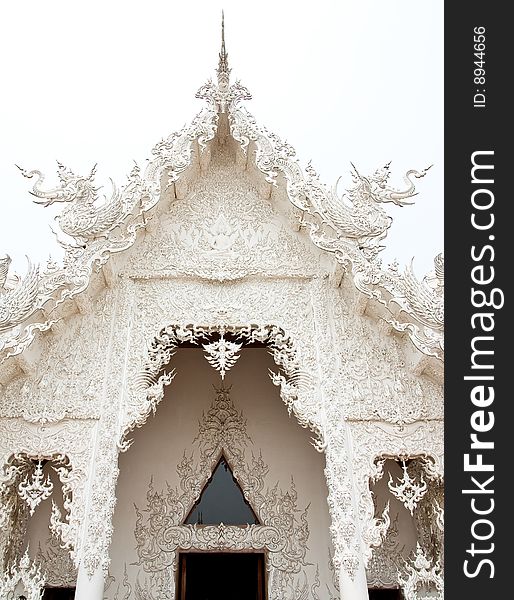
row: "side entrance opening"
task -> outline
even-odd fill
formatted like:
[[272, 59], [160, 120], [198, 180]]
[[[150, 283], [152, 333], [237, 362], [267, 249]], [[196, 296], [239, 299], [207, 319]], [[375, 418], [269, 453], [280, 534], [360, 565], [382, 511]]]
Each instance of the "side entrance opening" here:
[[210, 553], [181, 553], [179, 560], [178, 600], [265, 600], [265, 558], [263, 553]]

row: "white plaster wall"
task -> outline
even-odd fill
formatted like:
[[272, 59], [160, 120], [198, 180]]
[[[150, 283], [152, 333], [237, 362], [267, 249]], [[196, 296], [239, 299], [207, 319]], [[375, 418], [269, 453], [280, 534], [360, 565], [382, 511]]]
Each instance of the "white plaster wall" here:
[[[166, 481], [172, 486], [180, 484], [175, 469], [184, 452], [190, 452], [192, 441], [198, 433], [198, 423], [203, 411], [207, 411], [215, 397], [213, 385], [220, 386], [220, 375], [207, 363], [200, 349], [180, 349], [173, 360], [177, 374], [158, 409], [155, 417], [151, 417], [143, 428], [134, 432], [134, 444], [119, 460], [120, 474], [117, 489], [117, 504], [114, 516], [114, 534], [110, 553], [112, 578], [106, 596], [113, 599], [119, 587], [119, 598], [128, 588], [122, 585], [123, 573], [126, 566], [129, 583], [134, 587], [138, 572], [142, 581], [145, 575], [138, 566], [131, 564], [137, 561], [134, 532], [136, 514], [134, 503], [142, 510], [146, 504], [146, 494], [151, 477], [155, 492], [166, 488]], [[310, 587], [315, 581], [316, 565], [319, 569], [321, 597], [327, 597], [328, 589], [333, 590], [332, 577], [329, 567], [329, 518], [326, 500], [327, 490], [324, 475], [324, 456], [315, 451], [311, 444], [311, 433], [298, 425], [294, 417], [289, 417], [276, 388], [269, 379], [268, 368], [277, 369], [265, 349], [249, 349], [242, 350], [240, 359], [226, 377], [225, 384], [231, 387], [230, 394], [237, 410], [242, 411], [247, 421], [247, 432], [253, 442], [247, 449], [247, 463], [253, 451], [257, 456], [261, 451], [264, 461], [270, 466], [265, 485], [271, 487], [278, 483], [283, 492], [288, 488], [293, 476], [298, 498], [298, 507], [302, 510], [310, 504], [308, 514], [309, 534], [306, 561], [312, 566], [303, 567]]]

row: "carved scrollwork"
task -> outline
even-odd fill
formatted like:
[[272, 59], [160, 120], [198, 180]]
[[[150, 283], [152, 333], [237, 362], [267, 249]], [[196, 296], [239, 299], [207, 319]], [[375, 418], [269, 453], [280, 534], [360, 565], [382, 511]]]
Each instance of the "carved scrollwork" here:
[[[79, 478], [65, 501], [70, 517], [53, 513], [53, 526], [72, 544], [91, 575], [99, 566], [106, 570], [117, 473], [118, 444], [127, 449], [126, 435], [156, 409], [175, 373], [169, 364], [181, 342], [208, 343], [226, 327], [234, 344], [266, 343], [279, 369], [270, 375], [289, 411], [315, 433], [315, 447], [326, 454], [335, 567], [354, 575], [362, 563], [361, 540], [367, 557], [384, 536], [388, 515], [374, 516], [368, 481], [379, 469], [373, 460], [385, 456], [435, 456], [434, 470], [441, 470], [441, 395], [437, 385], [408, 371], [400, 338], [369, 333], [371, 317], [352, 314], [345, 302], [355, 291], [345, 280], [337, 290], [326, 280], [332, 268], [340, 268], [359, 291], [385, 306], [381, 319], [392, 321], [394, 329], [406, 332], [422, 352], [442, 358], [442, 314], [433, 320], [441, 305], [442, 264], [440, 259], [434, 275], [418, 281], [411, 270], [383, 269], [375, 256], [389, 224], [384, 202], [407, 202], [415, 192], [410, 180], [399, 193], [388, 184], [389, 169], [366, 178], [354, 171], [354, 184], [343, 199], [323, 185], [312, 168], [301, 169], [291, 146], [257, 124], [240, 104], [250, 96], [241, 84], [230, 84], [225, 66], [220, 80], [200, 92], [207, 104], [190, 125], [156, 145], [143, 176], [135, 166], [125, 187], [116, 188], [111, 202], [100, 203], [92, 176], [80, 179], [62, 167], [62, 184], [39, 199], [64, 203], [60, 227], [78, 235], [74, 244], [66, 244], [63, 266], [50, 262], [39, 275], [37, 299], [24, 321], [0, 333], [0, 362], [21, 352], [37, 337], [41, 338], [41, 359], [35, 376], [18, 374], [18, 360], [9, 363], [11, 381], [2, 391], [2, 427], [9, 429], [3, 460], [26, 443], [30, 456], [67, 453]], [[92, 273], [113, 254], [130, 248], [143, 228], [145, 238], [121, 265], [115, 285], [77, 319], [68, 318], [59, 336], [39, 336], [53, 324], [52, 310], [83, 291], [90, 285]], [[84, 482], [92, 450], [91, 431], [96, 428], [94, 489], [85, 503]], [[21, 282], [7, 276], [8, 259], [0, 261], [1, 301]], [[71, 213], [85, 197], [92, 211], [87, 234]], [[276, 209], [283, 202], [288, 207], [299, 233], [281, 226], [285, 216]], [[269, 202], [260, 197], [262, 180], [285, 188], [273, 189]], [[352, 504], [353, 474], [359, 491], [357, 512]], [[251, 159], [263, 175], [255, 184]], [[85, 532], [84, 548], [78, 547], [78, 528]], [[207, 169], [205, 158], [214, 148], [216, 157]], [[158, 332], [144, 355], [149, 332]], [[199, 157], [201, 177], [190, 167]], [[69, 418], [83, 420], [70, 426]], [[115, 206], [124, 206], [124, 217]]]
[[33, 461], [25, 453], [19, 453], [11, 457], [5, 471], [4, 481], [0, 484], [0, 498], [4, 498], [8, 501], [1, 508], [2, 522], [7, 519], [15, 504], [9, 497], [9, 488], [14, 489], [20, 498], [28, 507], [31, 517], [40, 503], [49, 498], [52, 494], [54, 487], [49, 475], [45, 476], [42, 468], [49, 458], [52, 468], [57, 474], [62, 484], [63, 504], [65, 514], [64, 518], [53, 498], [49, 527], [53, 535], [60, 540], [62, 546], [73, 553], [76, 543], [77, 526], [72, 518], [72, 492], [74, 488], [74, 480], [78, 479], [76, 473], [72, 473], [72, 467], [68, 457], [62, 454], [49, 456], [44, 460], [38, 454]]
[[404, 559], [405, 545], [401, 543], [398, 519], [399, 515], [397, 514], [386, 533], [384, 540], [374, 551], [368, 565], [367, 574], [367, 578], [368, 586], [374, 588], [389, 588], [398, 586], [398, 572], [404, 570]]
[[243, 344], [232, 342], [224, 338], [225, 334], [224, 328], [220, 328], [220, 339], [213, 342], [201, 344], [205, 351], [207, 360], [211, 366], [219, 372], [222, 380], [223, 380], [227, 371], [234, 366], [240, 356], [238, 353], [241, 349]]
[[[18, 484], [26, 478], [30, 481], [30, 475], [34, 468], [34, 461], [45, 460], [50, 461], [62, 484], [65, 515], [60, 517], [52, 508], [53, 525], [60, 538], [61, 545], [68, 549], [73, 560], [78, 561], [81, 550], [79, 532], [85, 509], [85, 482], [90, 456], [92, 423], [85, 421], [68, 421], [52, 426], [35, 425], [16, 419], [3, 419], [0, 423], [0, 460], [2, 465], [1, 478], [4, 482], [0, 487], [5, 489], [4, 495], [0, 497], [3, 503], [5, 493], [9, 496], [14, 490], [17, 496]], [[19, 464], [26, 466], [20, 469]], [[10, 503], [11, 509], [16, 506]]]
[[49, 498], [52, 493], [54, 486], [50, 479], [49, 475], [45, 476], [43, 472], [44, 461], [39, 457], [32, 461], [25, 453], [18, 453], [11, 456], [7, 464], [4, 468], [4, 474], [0, 479], [0, 497], [2, 500], [0, 507], [0, 522], [4, 524], [14, 506], [12, 494], [17, 493], [18, 497], [25, 503], [29, 511], [31, 517], [40, 503]]
[[58, 475], [62, 485], [62, 489], [64, 516], [56, 503], [52, 499], [52, 507], [49, 527], [52, 534], [60, 540], [63, 547], [72, 551], [74, 547], [74, 539], [75, 533], [73, 525], [70, 518], [73, 507], [72, 494], [74, 485], [74, 481], [78, 478], [73, 471], [68, 457], [61, 455], [56, 457], [54, 469]]
[[41, 570], [45, 573], [46, 581], [47, 585], [54, 587], [75, 587], [77, 577], [76, 568], [68, 550], [60, 545], [59, 540], [53, 535], [47, 539], [44, 550], [39, 544], [38, 551], [35, 557], [35, 561], [41, 566]]
[[[333, 256], [346, 272], [352, 272], [356, 289], [384, 305], [391, 325], [398, 331], [406, 332], [420, 351], [442, 359], [442, 304], [438, 289], [416, 279], [410, 267], [403, 275], [383, 268], [376, 256], [392, 220], [381, 205], [391, 202], [402, 206], [409, 203], [415, 194], [414, 178], [422, 178], [427, 171], [408, 170], [405, 177], [406, 189], [396, 189], [389, 184], [389, 164], [369, 176], [363, 176], [353, 167], [353, 184], [343, 197], [323, 185], [312, 167], [301, 168], [291, 145], [257, 124], [254, 118], [241, 106], [241, 102], [252, 98], [247, 89], [237, 81], [231, 85], [226, 52], [222, 52], [218, 69], [218, 81], [205, 84], [196, 95], [207, 103], [188, 126], [157, 143], [143, 177], [137, 166], [133, 168], [125, 186], [115, 186], [110, 199], [100, 203], [94, 181], [94, 169], [86, 176], [78, 176], [62, 165], [58, 165], [59, 186], [49, 190], [41, 189], [42, 175], [39, 171], [21, 171], [27, 177], [38, 177], [31, 192], [40, 204], [65, 203], [64, 207], [57, 219], [63, 232], [74, 240], [73, 244], [62, 242], [65, 252], [63, 266], [50, 266], [39, 276], [31, 270], [30, 282], [20, 288], [25, 302], [20, 306], [11, 292], [4, 294], [0, 314], [5, 313], [4, 328], [10, 335], [0, 338], [0, 362], [23, 351], [35, 338], [29, 333], [48, 325], [49, 319], [37, 319], [28, 324], [26, 320], [45, 305], [57, 305], [81, 293], [87, 288], [94, 270], [105, 264], [109, 257], [132, 246], [136, 239], [136, 232], [146, 225], [148, 214], [190, 168], [196, 148], [201, 156], [218, 132], [224, 140], [229, 132], [245, 155], [251, 142], [256, 166], [267, 182], [277, 186], [279, 173], [284, 176], [288, 200], [299, 214], [299, 225], [306, 228], [314, 245]], [[235, 266], [223, 269], [218, 265], [219, 272], [212, 271], [215, 277], [232, 279], [242, 276]], [[404, 319], [399, 319], [392, 305], [400, 305]], [[167, 186], [161, 187], [162, 175], [167, 176]]]
[[[303, 426], [309, 426], [319, 437], [320, 429], [316, 422], [305, 417], [302, 411], [295, 408], [299, 398], [313, 389], [313, 377], [300, 367], [291, 339], [281, 328], [274, 326], [241, 325], [237, 327], [222, 325], [215, 327], [171, 325], [163, 328], [151, 343], [143, 369], [135, 374], [133, 381], [133, 397], [127, 411], [125, 423], [120, 438], [120, 448], [126, 450], [131, 443], [124, 440], [126, 436], [133, 428], [143, 425], [150, 412], [154, 411], [164, 395], [164, 387], [170, 384], [174, 376], [173, 369], [168, 370], [170, 361], [180, 343], [186, 341], [197, 344], [201, 340], [209, 337], [212, 332], [223, 334], [228, 330], [244, 342], [251, 343], [255, 341], [266, 342], [277, 365], [282, 369], [284, 374], [270, 373], [273, 383], [281, 388], [281, 397], [289, 411], [293, 411]], [[218, 359], [211, 356], [216, 369], [219, 365]], [[203, 344], [203, 348], [212, 348], [209, 344]], [[242, 344], [235, 344], [236, 348], [241, 348]], [[224, 363], [225, 371], [228, 364]]]
[[408, 331], [415, 346], [422, 350], [426, 348], [431, 350], [424, 353], [436, 356], [444, 350], [444, 258], [442, 252], [434, 258], [434, 270], [430, 272], [419, 282], [413, 271], [412, 264], [406, 268], [403, 277], [398, 278], [398, 286], [392, 292], [391, 304], [397, 304], [403, 311], [409, 314], [422, 326], [418, 327], [410, 323], [400, 323], [394, 319], [389, 320], [398, 331]]
[[14, 598], [23, 596], [15, 596], [20, 593], [28, 600], [42, 600], [43, 596], [45, 581], [45, 576], [42, 574], [40, 566], [35, 562], [31, 562], [27, 549], [21, 558], [17, 563], [10, 565], [4, 574], [0, 576], [0, 598]]
[[168, 185], [172, 185], [190, 165], [195, 139], [203, 147], [215, 136], [217, 125], [217, 112], [211, 108], [206, 108], [198, 114], [188, 126], [158, 143], [152, 150], [152, 157], [142, 178], [137, 164], [132, 170], [125, 185], [119, 189], [114, 183], [111, 199], [102, 203], [98, 202], [98, 189], [94, 185], [94, 168], [88, 176], [77, 176], [69, 169], [58, 163], [59, 186], [50, 190], [41, 190], [42, 172], [21, 170], [23, 175], [30, 178], [37, 177], [32, 193], [40, 204], [47, 205], [57, 202], [65, 202], [65, 207], [57, 218], [61, 230], [73, 240], [71, 244], [66, 241], [58, 240], [66, 252], [62, 265], [51, 264], [40, 275], [34, 267], [29, 268], [29, 274], [17, 289], [0, 295], [0, 333], [4, 329], [7, 334], [0, 337], [0, 363], [24, 351], [33, 341], [35, 331], [49, 328], [51, 319], [38, 320], [29, 324], [23, 324], [28, 318], [45, 305], [54, 307], [79, 294], [88, 287], [93, 272], [106, 263], [110, 255], [127, 249], [134, 243], [137, 231], [145, 225], [144, 215], [156, 205], [161, 195], [161, 176], [165, 171], [168, 176]]
[[388, 180], [390, 175], [389, 164], [368, 177], [362, 176], [352, 164], [353, 186], [347, 190], [347, 195], [338, 196], [336, 184], [318, 209], [327, 223], [331, 223], [335, 231], [348, 238], [355, 239], [361, 249], [369, 259], [373, 259], [381, 248], [378, 243], [385, 238], [388, 230], [392, 223], [392, 219], [380, 205], [390, 202], [402, 207], [413, 203], [411, 199], [416, 195], [414, 185], [410, 177], [423, 178], [428, 169], [421, 172], [414, 170], [408, 171], [405, 177], [407, 188], [403, 191], [396, 190], [388, 186]]
[[441, 532], [444, 532], [444, 507], [441, 506], [437, 500], [436, 498], [434, 501], [433, 507], [434, 505], [434, 511], [436, 515], [436, 523], [439, 528]]
[[[288, 200], [301, 212], [301, 225], [307, 229], [311, 240], [319, 248], [333, 255], [346, 271], [350, 267], [356, 288], [367, 296], [378, 301], [390, 312], [389, 323], [399, 331], [406, 331], [420, 352], [442, 359], [442, 338], [439, 334], [439, 321], [441, 316], [441, 305], [437, 297], [437, 292], [418, 287], [408, 271], [404, 278], [396, 272], [382, 269], [381, 264], [376, 255], [380, 248], [377, 243], [383, 239], [392, 221], [379, 204], [393, 202], [400, 205], [406, 204], [416, 192], [411, 177], [422, 178], [428, 169], [421, 172], [411, 170], [406, 173], [407, 189], [400, 191], [388, 186], [389, 166], [376, 172], [370, 177], [364, 177], [354, 171], [354, 186], [349, 192], [350, 204], [345, 204], [335, 190], [330, 190], [320, 182], [317, 174], [310, 164], [304, 171], [300, 166], [294, 149], [278, 137], [259, 126], [251, 115], [239, 108], [234, 107], [228, 112], [232, 136], [245, 148], [251, 140], [256, 146], [256, 165], [270, 184], [277, 185], [277, 177], [280, 172], [285, 177]], [[402, 299], [402, 310], [409, 318], [402, 322], [397, 319], [391, 306], [392, 298]], [[430, 320], [438, 323], [435, 333], [431, 325], [426, 325]]]
[[442, 331], [444, 327], [444, 257], [441, 252], [434, 258], [434, 270], [429, 273], [420, 282], [415, 276], [412, 265], [406, 267], [404, 276], [399, 280], [403, 294], [392, 297], [391, 302], [398, 304], [404, 310], [410, 310], [415, 318], [423, 325], [436, 331]]
[[355, 479], [358, 489], [358, 506], [361, 525], [364, 557], [367, 565], [372, 555], [374, 546], [379, 539], [375, 534], [375, 530], [379, 523], [376, 518], [372, 494], [369, 485], [370, 479], [377, 479], [381, 476], [383, 463], [380, 461], [385, 457], [404, 459], [430, 456], [432, 460], [427, 463], [432, 474], [438, 473], [442, 478], [443, 468], [443, 428], [441, 422], [417, 423], [401, 429], [377, 423], [354, 422], [350, 424], [354, 448], [354, 461]]
[[21, 170], [23, 176], [27, 178], [38, 177], [30, 193], [37, 199], [33, 201], [46, 207], [60, 201], [66, 205], [57, 218], [61, 230], [78, 244], [83, 244], [89, 239], [93, 239], [100, 236], [107, 236], [111, 230], [120, 225], [127, 213], [132, 210], [133, 206], [126, 206], [127, 198], [120, 194], [112, 180], [111, 181], [113, 191], [110, 199], [98, 205], [98, 189], [94, 184], [96, 164], [87, 176], [77, 175], [70, 169], [58, 162], [58, 175], [60, 186], [50, 190], [42, 190], [41, 186], [44, 178], [41, 172]]
[[0, 336], [1, 334], [0, 343], [8, 337], [1, 333], [14, 328], [24, 321], [32, 312], [34, 308], [39, 290], [39, 272], [38, 267], [33, 265], [28, 258], [28, 268], [27, 273], [23, 279], [19, 280], [15, 277], [15, 282], [8, 281], [8, 271], [11, 260], [8, 255], [4, 258], [0, 259]]
[[427, 484], [424, 479], [423, 474], [421, 474], [420, 482], [416, 483], [414, 479], [410, 475], [405, 461], [402, 461], [402, 478], [395, 484], [391, 474], [389, 473], [388, 487], [390, 491], [396, 498], [402, 502], [412, 516], [416, 507], [427, 491]]
[[435, 596], [430, 595], [440, 600], [444, 599], [444, 582], [438, 561], [433, 564], [425, 555], [421, 547], [418, 542], [414, 559], [411, 564], [406, 564], [406, 576], [399, 573], [398, 580], [402, 587], [403, 593], [406, 600], [420, 600], [424, 597], [423, 590], [428, 588], [436, 592]]
[[33, 515], [36, 508], [41, 502], [49, 497], [53, 490], [53, 485], [48, 475], [45, 480], [43, 473], [43, 462], [40, 458], [36, 463], [35, 467], [32, 473], [24, 478], [18, 485], [18, 491], [20, 498], [28, 504], [31, 517]]

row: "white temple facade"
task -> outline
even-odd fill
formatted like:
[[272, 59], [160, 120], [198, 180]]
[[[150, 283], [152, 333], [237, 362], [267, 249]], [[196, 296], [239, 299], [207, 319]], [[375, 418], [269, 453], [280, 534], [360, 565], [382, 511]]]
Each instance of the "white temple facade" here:
[[65, 261], [37, 267], [29, 262], [25, 276], [10, 273], [8, 256], [0, 261], [0, 598], [74, 598], [81, 600], [187, 600], [223, 599], [312, 600], [443, 597], [443, 257], [435, 257], [434, 271], [419, 281], [410, 267], [382, 266], [379, 254], [391, 223], [386, 204], [409, 205], [426, 171], [409, 171], [398, 187], [390, 183], [389, 164], [366, 177], [354, 167], [344, 192], [324, 186], [311, 166], [302, 169], [291, 146], [258, 124], [246, 108], [250, 93], [240, 82], [232, 82], [223, 40], [215, 82], [209, 81], [196, 94], [205, 104], [189, 125], [156, 144], [144, 171], [135, 165], [123, 187], [114, 185], [110, 199], [100, 199], [94, 170], [82, 177], [59, 163], [57, 186], [46, 185], [39, 171], [24, 171], [36, 203], [63, 203], [56, 220]]

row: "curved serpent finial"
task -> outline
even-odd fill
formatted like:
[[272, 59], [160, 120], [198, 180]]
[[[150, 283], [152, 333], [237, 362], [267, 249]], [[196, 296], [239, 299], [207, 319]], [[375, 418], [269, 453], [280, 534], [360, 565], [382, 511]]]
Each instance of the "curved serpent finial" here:
[[390, 175], [390, 161], [383, 168], [377, 169], [373, 175], [366, 177], [360, 174], [352, 163], [354, 186], [348, 191], [353, 202], [374, 202], [375, 204], [392, 202], [399, 206], [410, 205], [414, 202], [408, 200], [416, 195], [415, 186], [412, 177], [419, 178], [423, 178], [432, 165], [420, 172], [414, 169], [408, 170], [403, 179], [408, 187], [404, 190], [399, 190], [387, 185]]
[[404, 180], [408, 188], [402, 191], [396, 190], [392, 188], [383, 188], [376, 194], [377, 198], [377, 201], [384, 202], [392, 202], [399, 206], [411, 205], [415, 202], [408, 200], [417, 195], [412, 177], [418, 179], [424, 177], [432, 165], [431, 165], [420, 172], [414, 169], [408, 170], [404, 177]]
[[[33, 185], [33, 189], [29, 191], [30, 194], [42, 200], [46, 200], [46, 195], [50, 193], [42, 191], [40, 188], [45, 178], [44, 174], [38, 170], [29, 170], [24, 169], [18, 165], [15, 165], [21, 172], [24, 177], [30, 179], [34, 177], [38, 177]], [[41, 204], [47, 206], [52, 203], [48, 200], [49, 201], [35, 201], [36, 203]], [[48, 198], [52, 198], [49, 195]], [[57, 188], [55, 191], [57, 192]]]
[[58, 169], [57, 174], [61, 185], [52, 189], [47, 190], [41, 189], [44, 178], [43, 174], [38, 170], [27, 171], [19, 167], [24, 177], [29, 178], [37, 177], [30, 193], [37, 198], [34, 202], [46, 206], [59, 202], [68, 204], [56, 218], [63, 232], [78, 241], [82, 245], [86, 240], [105, 235], [115, 227], [120, 224], [125, 215], [125, 206], [122, 196], [111, 179], [113, 190], [110, 200], [97, 205], [99, 187], [95, 187], [94, 182], [96, 171], [96, 164], [87, 176], [78, 175], [58, 161]]
[[58, 170], [57, 175], [62, 185], [49, 190], [43, 190], [41, 187], [45, 177], [39, 170], [32, 170], [28, 171], [16, 165], [20, 170], [23, 176], [30, 179], [36, 176], [37, 178], [32, 188], [29, 193], [38, 199], [33, 201], [44, 206], [48, 206], [56, 202], [68, 202], [79, 201], [88, 203], [92, 203], [96, 197], [97, 188], [92, 185], [92, 181], [95, 170], [95, 166], [88, 177], [77, 176], [68, 168], [58, 162]]

